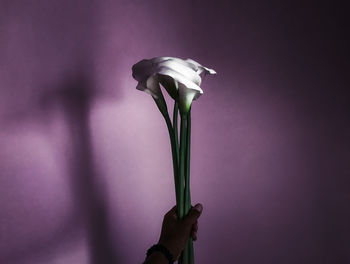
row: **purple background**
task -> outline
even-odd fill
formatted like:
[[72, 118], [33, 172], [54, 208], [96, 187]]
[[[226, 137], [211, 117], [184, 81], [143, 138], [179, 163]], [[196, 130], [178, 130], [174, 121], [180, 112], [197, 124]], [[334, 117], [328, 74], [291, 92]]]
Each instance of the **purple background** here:
[[348, 9], [339, 4], [299, 1], [171, 1], [154, 0], [150, 1], [38, 1], [0, 0], [0, 263], [8, 264], [125, 263], [141, 263], [147, 248], [158, 240], [163, 214], [175, 204], [170, 146], [166, 126], [151, 97], [135, 89], [136, 83], [131, 76], [131, 66], [140, 59], [161, 56], [190, 57], [217, 71], [218, 76], [205, 78], [202, 87], [205, 94], [193, 104], [191, 181], [193, 203], [203, 202], [204, 210], [199, 222], [199, 239], [195, 244], [196, 263], [235, 263], [239, 264], [272, 263], [350, 263], [350, 189], [349, 60]]

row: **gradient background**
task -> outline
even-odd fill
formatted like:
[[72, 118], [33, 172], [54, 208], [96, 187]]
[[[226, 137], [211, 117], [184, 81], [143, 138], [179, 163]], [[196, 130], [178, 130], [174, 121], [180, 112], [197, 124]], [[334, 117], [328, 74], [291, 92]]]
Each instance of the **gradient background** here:
[[175, 204], [170, 145], [166, 126], [151, 97], [135, 89], [136, 83], [131, 76], [131, 66], [140, 59], [161, 56], [190, 57], [217, 71], [218, 76], [205, 78], [202, 86], [205, 94], [193, 104], [191, 185], [193, 203], [203, 202], [204, 210], [199, 222], [199, 239], [195, 244], [196, 263], [230, 263], [239, 264], [272, 263], [295, 264], [350, 263], [350, 204], [349, 35], [349, 10], [342, 3], [314, 1], [174, 1], [155, 0], [145, 1], [70, 1], [0, 0], [0, 264], [30, 264], [141, 263], [149, 246], [158, 241], [163, 214]]

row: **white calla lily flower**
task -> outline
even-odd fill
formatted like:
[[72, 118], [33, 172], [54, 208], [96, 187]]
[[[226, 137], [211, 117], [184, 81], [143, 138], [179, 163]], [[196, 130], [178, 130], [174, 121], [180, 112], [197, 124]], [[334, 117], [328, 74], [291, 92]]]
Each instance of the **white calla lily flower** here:
[[[217, 74], [214, 70], [204, 67], [197, 62], [191, 59], [182, 59], [171, 57], [156, 57], [148, 60], [144, 59], [132, 66], [132, 75], [138, 82], [136, 89], [144, 91], [152, 96], [164, 118], [169, 132], [171, 146], [173, 165], [175, 189], [177, 212], [179, 219], [183, 219], [189, 212], [191, 207], [190, 182], [191, 130], [191, 103], [203, 94], [203, 90], [200, 87], [202, 79], [200, 74]], [[190, 238], [180, 257], [182, 263], [194, 263], [194, 252], [192, 240]], [[173, 115], [173, 122], [170, 118], [160, 84], [165, 88], [168, 93], [175, 101]], [[179, 110], [181, 115], [180, 132], [178, 136], [178, 120]]]
[[170, 96], [179, 103], [179, 107], [181, 114], [186, 114], [188, 111], [193, 101], [199, 98], [203, 91], [200, 87], [201, 83], [201, 78], [200, 74], [204, 72], [206, 74], [217, 74], [214, 70], [204, 67], [197, 62], [191, 59], [182, 60], [182, 59], [171, 57], [157, 57], [147, 60], [142, 60], [134, 65], [132, 68], [132, 75], [138, 82], [137, 89], [149, 93], [154, 98], [159, 108], [160, 100], [163, 100], [162, 92], [159, 83], [165, 88]]

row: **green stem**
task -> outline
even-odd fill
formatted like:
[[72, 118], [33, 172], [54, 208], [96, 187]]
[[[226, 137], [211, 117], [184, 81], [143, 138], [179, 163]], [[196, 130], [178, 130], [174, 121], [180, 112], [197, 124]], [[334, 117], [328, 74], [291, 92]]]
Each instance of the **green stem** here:
[[187, 120], [187, 125], [186, 144], [186, 163], [185, 182], [185, 215], [187, 215], [191, 208], [190, 186], [190, 162], [191, 134], [191, 108], [190, 108], [188, 113]]
[[176, 145], [176, 139], [174, 131], [169, 115], [164, 115], [165, 120], [168, 128], [170, 139], [172, 152], [173, 168], [175, 187], [175, 192], [177, 208], [182, 207], [179, 205], [183, 204], [182, 200], [180, 198], [180, 190], [179, 179], [178, 174], [179, 176], [178, 157], [178, 148]]
[[180, 191], [178, 177], [179, 173], [178, 156], [178, 149], [177, 136], [175, 136], [174, 128], [173, 128], [169, 115], [167, 108], [166, 102], [162, 94], [161, 97], [157, 98], [152, 97], [156, 103], [157, 106], [164, 118], [166, 122], [170, 138], [171, 148], [172, 152], [173, 168], [174, 177], [175, 189], [176, 202], [177, 206], [178, 206], [184, 202], [180, 202], [180, 194], [179, 196]]
[[[185, 145], [182, 149], [180, 145], [180, 172], [181, 174], [181, 169], [184, 169], [184, 181], [185, 181], [184, 192], [185, 197], [184, 200], [184, 215], [187, 215], [191, 208], [190, 185], [190, 159], [191, 137], [191, 108], [187, 115], [181, 115], [181, 133], [186, 133], [186, 135], [181, 134], [181, 140], [180, 144], [184, 144]], [[192, 238], [190, 238], [182, 253], [182, 258], [180, 263], [185, 264], [194, 264], [194, 256], [193, 243]], [[181, 165], [183, 161], [181, 158], [184, 158], [185, 165], [184, 168]]]
[[[191, 145], [191, 108], [190, 108], [188, 113], [187, 122], [187, 133], [186, 160], [186, 164], [185, 185], [185, 215], [187, 215], [191, 208], [190, 184], [190, 157], [191, 151], [190, 153]], [[190, 238], [187, 244], [188, 252], [188, 264], [193, 264], [194, 260], [193, 253], [194, 255], [193, 243], [192, 238]]]
[[[164, 99], [156, 101], [158, 107], [165, 119], [169, 133], [171, 145], [172, 153], [174, 177], [175, 184], [176, 202], [178, 210], [178, 215], [181, 220], [187, 214], [191, 208], [190, 185], [190, 160], [191, 114], [191, 110], [190, 108], [188, 114], [181, 114], [180, 139], [180, 151], [178, 145], [178, 121], [177, 123], [178, 115], [178, 103], [175, 101], [173, 116], [173, 125], [172, 125]], [[192, 238], [190, 238], [181, 255], [178, 262], [180, 264], [194, 264], [193, 243]]]
[[180, 170], [179, 179], [180, 199], [179, 217], [181, 220], [184, 216], [184, 187], [185, 176], [186, 170], [185, 171], [186, 159], [186, 136], [187, 128], [186, 130], [187, 116], [185, 115], [181, 115], [180, 137], [180, 161], [179, 166]]
[[[184, 189], [186, 169], [185, 167], [186, 165], [186, 153], [187, 149], [186, 145], [187, 129], [186, 125], [187, 121], [187, 116], [185, 115], [181, 115], [180, 136], [180, 151], [179, 158], [180, 156], [179, 163], [179, 175], [180, 197], [180, 204], [179, 217], [181, 220], [184, 216], [184, 209], [185, 203], [184, 198]], [[187, 251], [186, 246], [181, 255], [178, 263], [181, 264], [188, 264], [188, 253], [187, 255], [188, 249]]]
[[173, 119], [173, 125], [175, 140], [175, 144], [177, 152], [177, 160], [179, 160], [179, 154], [178, 137], [178, 103], [176, 100], [174, 104]]

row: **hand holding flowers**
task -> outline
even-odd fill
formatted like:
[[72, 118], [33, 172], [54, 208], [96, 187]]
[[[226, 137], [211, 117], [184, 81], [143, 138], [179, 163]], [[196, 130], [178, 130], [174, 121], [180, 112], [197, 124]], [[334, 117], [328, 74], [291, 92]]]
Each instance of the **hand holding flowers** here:
[[[184, 60], [172, 57], [158, 57], [147, 60], [142, 60], [131, 67], [134, 79], [138, 81], [137, 89], [145, 92], [151, 95], [164, 118], [168, 128], [170, 138], [172, 153], [176, 200], [177, 214], [181, 220], [191, 210], [190, 184], [190, 160], [191, 108], [192, 102], [197, 99], [204, 93], [200, 87], [202, 78], [200, 74], [217, 74], [214, 70], [205, 67], [191, 59]], [[178, 263], [185, 264], [194, 263], [193, 244], [191, 238], [181, 255]], [[173, 122], [171, 122], [165, 100], [160, 85], [164, 87], [167, 92], [174, 100]], [[179, 112], [181, 117], [180, 130], [180, 148], [178, 142], [178, 116]]]

